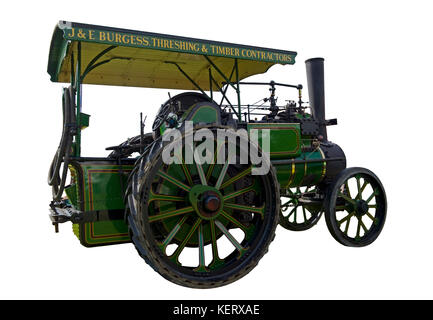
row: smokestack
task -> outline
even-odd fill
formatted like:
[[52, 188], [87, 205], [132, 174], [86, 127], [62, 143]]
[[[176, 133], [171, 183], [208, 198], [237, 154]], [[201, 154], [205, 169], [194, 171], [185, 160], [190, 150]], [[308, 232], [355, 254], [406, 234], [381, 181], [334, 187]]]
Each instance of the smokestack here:
[[324, 58], [313, 58], [305, 61], [306, 65], [307, 80], [308, 84], [309, 102], [311, 109], [313, 118], [319, 122], [319, 135], [322, 135], [324, 141], [327, 141], [327, 132], [325, 122], [325, 102], [324, 79]]

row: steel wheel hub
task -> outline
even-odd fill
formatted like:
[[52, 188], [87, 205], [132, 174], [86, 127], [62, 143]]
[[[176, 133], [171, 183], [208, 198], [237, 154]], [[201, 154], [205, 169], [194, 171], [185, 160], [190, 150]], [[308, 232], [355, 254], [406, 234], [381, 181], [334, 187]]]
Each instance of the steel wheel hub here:
[[361, 216], [365, 215], [368, 211], [368, 203], [366, 201], [362, 200], [357, 200], [356, 203], [354, 210], [355, 208], [356, 215]]
[[189, 200], [199, 217], [206, 220], [212, 220], [218, 217], [223, 206], [223, 199], [222, 195], [216, 188], [208, 186], [200, 185], [195, 185], [189, 193]]

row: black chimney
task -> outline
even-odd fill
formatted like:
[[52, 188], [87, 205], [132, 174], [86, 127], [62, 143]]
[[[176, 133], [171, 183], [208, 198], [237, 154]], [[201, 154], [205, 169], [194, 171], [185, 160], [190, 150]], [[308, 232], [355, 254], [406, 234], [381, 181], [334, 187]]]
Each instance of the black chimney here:
[[312, 115], [315, 120], [319, 121], [319, 135], [323, 135], [323, 141], [327, 141], [327, 132], [325, 122], [325, 102], [324, 79], [324, 58], [313, 58], [305, 61], [306, 65], [307, 80], [308, 84], [309, 102], [311, 109]]

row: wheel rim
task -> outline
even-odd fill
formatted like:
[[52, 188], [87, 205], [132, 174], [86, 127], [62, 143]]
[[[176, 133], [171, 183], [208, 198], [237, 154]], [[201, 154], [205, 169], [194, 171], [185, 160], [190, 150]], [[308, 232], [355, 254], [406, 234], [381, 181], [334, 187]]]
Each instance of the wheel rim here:
[[376, 237], [382, 228], [386, 212], [386, 200], [383, 188], [374, 177], [365, 173], [356, 173], [348, 178], [338, 187], [334, 207], [334, 222], [341, 236], [348, 241], [355, 243], [371, 240], [372, 237]]
[[306, 187], [299, 187], [288, 189], [286, 194], [281, 197], [280, 225], [289, 230], [299, 231], [308, 229], [315, 225], [320, 218], [322, 213], [321, 204], [308, 204], [301, 199], [308, 194], [312, 195], [316, 192], [316, 188], [312, 186], [308, 186]]
[[[143, 195], [145, 202], [142, 207], [143, 217], [143, 225], [147, 227], [159, 252], [160, 258], [173, 267], [181, 275], [208, 277], [223, 274], [238, 267], [247, 259], [254, 256], [257, 249], [264, 240], [263, 235], [269, 231], [269, 225], [274, 220], [276, 195], [268, 176], [251, 176], [252, 164], [232, 164], [227, 161], [222, 164], [185, 164], [185, 150], [178, 157], [180, 163], [163, 164], [161, 158], [152, 166], [154, 172], [149, 175], [149, 193]], [[215, 142], [215, 159], [220, 148], [227, 148], [227, 144]]]

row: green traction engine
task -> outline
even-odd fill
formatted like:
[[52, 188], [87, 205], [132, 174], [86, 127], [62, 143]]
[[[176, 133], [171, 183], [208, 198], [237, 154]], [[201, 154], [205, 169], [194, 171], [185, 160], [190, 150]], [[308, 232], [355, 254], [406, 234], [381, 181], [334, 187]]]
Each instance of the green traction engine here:
[[[302, 101], [302, 86], [282, 83], [243, 81], [248, 77], [265, 72], [274, 64], [291, 65], [295, 63], [296, 52], [61, 21], [55, 28], [49, 53], [48, 72], [53, 82], [69, 83], [62, 95], [63, 129], [61, 140], [49, 170], [48, 182], [53, 192], [49, 216], [57, 232], [60, 223], [72, 221], [73, 230], [82, 245], [91, 247], [132, 242], [139, 254], [153, 269], [172, 282], [188, 287], [211, 288], [228, 284], [244, 276], [256, 266], [274, 238], [277, 225], [292, 231], [302, 231], [313, 227], [324, 213], [328, 229], [334, 238], [345, 246], [360, 247], [368, 245], [378, 237], [384, 225], [387, 208], [385, 191], [378, 177], [369, 170], [360, 167], [346, 168], [346, 157], [338, 145], [328, 140], [326, 126], [338, 124], [336, 119], [325, 119], [324, 58], [306, 60], [309, 103]], [[83, 84], [111, 85], [185, 90], [162, 103], [149, 133], [145, 133], [142, 115], [137, 136], [128, 139], [119, 145], [108, 147], [108, 155], [98, 158], [81, 155], [82, 130], [89, 126], [90, 116], [82, 111]], [[253, 86], [266, 97], [255, 103], [241, 102], [241, 88]], [[277, 88], [293, 88], [297, 99], [278, 104]]]

